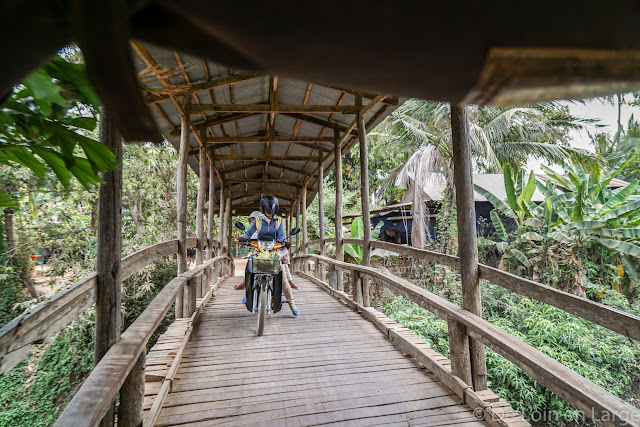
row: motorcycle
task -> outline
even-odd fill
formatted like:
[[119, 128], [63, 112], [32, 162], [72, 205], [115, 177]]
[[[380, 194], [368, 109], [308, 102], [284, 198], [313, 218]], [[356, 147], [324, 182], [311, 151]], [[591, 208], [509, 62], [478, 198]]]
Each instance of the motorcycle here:
[[[244, 242], [246, 246], [259, 249], [249, 258], [246, 272], [249, 276], [248, 286], [245, 286], [246, 298], [245, 307], [251, 312], [257, 314], [257, 335], [262, 337], [267, 316], [280, 311], [282, 307], [282, 281], [283, 272], [281, 266], [281, 256], [279, 250], [284, 247], [283, 243], [272, 240], [261, 240], [253, 239]], [[235, 222], [236, 229], [244, 230], [245, 226], [240, 222]], [[289, 237], [299, 233], [300, 229], [296, 227], [290, 232]]]

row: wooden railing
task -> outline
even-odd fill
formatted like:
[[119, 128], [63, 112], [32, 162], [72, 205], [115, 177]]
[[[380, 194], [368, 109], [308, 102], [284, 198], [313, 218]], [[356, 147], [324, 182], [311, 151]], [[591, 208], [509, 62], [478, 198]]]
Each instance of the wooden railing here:
[[[327, 282], [323, 276], [316, 278], [335, 290], [338, 272], [350, 272], [353, 289], [353, 300], [362, 305], [364, 291], [361, 279], [365, 277], [375, 280], [448, 322], [450, 343], [455, 341], [461, 325], [468, 335], [489, 347], [522, 369], [530, 376], [589, 417], [604, 425], [629, 425], [640, 426], [640, 410], [618, 398], [545, 354], [472, 313], [395, 275], [378, 269], [342, 262], [318, 255], [297, 255], [292, 260], [295, 269], [304, 270], [304, 265], [311, 261], [316, 263], [315, 272], [324, 272], [325, 268], [316, 268], [323, 264], [327, 266]], [[640, 318], [611, 308], [481, 264], [480, 269], [481, 278], [541, 302], [549, 304], [635, 339], [640, 339]], [[389, 243], [371, 242], [371, 248], [382, 248], [423, 260], [459, 269], [460, 258], [452, 256]], [[469, 358], [468, 354], [456, 354], [452, 345], [452, 366]], [[363, 244], [361, 239], [344, 239], [344, 243]], [[463, 382], [470, 385], [469, 376]]]
[[[59, 292], [49, 299], [35, 306], [0, 329], [0, 374], [6, 373], [28, 355], [32, 345], [41, 343], [71, 323], [76, 317], [95, 303], [96, 274], [94, 273], [83, 278]], [[153, 245], [136, 252], [122, 259], [121, 268], [121, 279], [124, 280], [143, 268], [163, 257], [178, 252], [178, 240], [170, 240]], [[188, 238], [186, 247], [193, 248], [197, 246], [197, 238]], [[218, 247], [218, 242], [213, 240], [212, 247]]]
[[[210, 272], [212, 282], [222, 280], [232, 274], [233, 268], [233, 261], [224, 254], [211, 259], [171, 280], [153, 300], [138, 318], [122, 334], [119, 341], [113, 345], [94, 368], [77, 393], [55, 423], [56, 426], [90, 426], [97, 425], [105, 415], [125, 380], [143, 352], [148, 341], [171, 307], [179, 293], [183, 291], [186, 285], [194, 279]], [[210, 290], [202, 301], [207, 301], [211, 295]], [[195, 312], [200, 313], [202, 302]], [[221, 272], [215, 270], [219, 265]], [[170, 384], [166, 384], [167, 392]]]

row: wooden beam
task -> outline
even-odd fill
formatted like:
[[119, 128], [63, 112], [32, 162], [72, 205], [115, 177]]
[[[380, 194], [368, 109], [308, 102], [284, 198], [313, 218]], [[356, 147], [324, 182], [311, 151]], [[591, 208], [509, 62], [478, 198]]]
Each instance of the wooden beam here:
[[[197, 196], [196, 213], [196, 236], [198, 240], [198, 245], [196, 249], [196, 266], [201, 265], [204, 260], [204, 240], [205, 236], [204, 219], [204, 209], [208, 178], [207, 175], [207, 167], [206, 150], [200, 150], [199, 157], [199, 183]], [[203, 294], [202, 283], [202, 277], [196, 278], [196, 298], [202, 298], [202, 296], [206, 294], [206, 290]]]
[[281, 198], [288, 201], [292, 201], [293, 197], [289, 195], [275, 194], [273, 192], [265, 191], [245, 191], [240, 194], [236, 194], [238, 195], [232, 197], [232, 200], [236, 200], [244, 198], [248, 196], [250, 196], [272, 194], [278, 198]]
[[[217, 79], [195, 84], [177, 85], [173, 85], [172, 90], [172, 95], [181, 96], [194, 94], [203, 91], [235, 84], [254, 79], [263, 76], [259, 74], [243, 72], [222, 77]], [[169, 99], [169, 95], [160, 93], [154, 93], [153, 88], [150, 88], [144, 96], [146, 102], [155, 103]]]
[[277, 105], [275, 111], [270, 104], [201, 104], [192, 106], [191, 114], [197, 114], [204, 112], [227, 112], [248, 113], [252, 112], [265, 113], [329, 113], [356, 114], [358, 110], [355, 106], [349, 105], [299, 105], [281, 104]]
[[254, 136], [230, 137], [207, 137], [206, 141], [209, 145], [213, 144], [232, 143], [256, 143], [279, 142], [293, 143], [298, 142], [332, 142], [333, 138], [321, 137], [299, 136], [289, 136], [277, 135], [272, 137], [263, 135], [256, 135]]
[[[95, 334], [94, 347], [94, 366], [96, 366], [111, 347], [119, 340], [121, 328], [121, 216], [120, 210], [122, 205], [122, 139], [105, 108], [101, 108], [101, 115], [99, 137], [101, 143], [115, 151], [117, 164], [116, 170], [102, 173], [101, 177], [104, 183], [99, 186], [98, 215], [97, 257], [96, 270], [97, 276], [96, 293]], [[115, 415], [115, 402], [112, 402], [104, 419], [103, 425], [113, 424]]]
[[[322, 86], [340, 91], [351, 94], [355, 96], [360, 96], [369, 99], [373, 99], [380, 95], [380, 94], [374, 92], [363, 90], [358, 90], [339, 87], [328, 85], [322, 85]], [[383, 99], [382, 103], [387, 105], [394, 106], [398, 106], [400, 100], [396, 97], [391, 96], [387, 96]]]
[[[456, 197], [459, 255], [462, 261], [460, 265], [460, 272], [462, 284], [463, 308], [477, 316], [482, 317], [481, 293], [479, 283], [478, 260], [478, 251], [472, 167], [472, 160], [469, 136], [469, 128], [468, 107], [451, 104], [451, 121], [453, 152], [454, 174]], [[487, 389], [487, 379], [484, 346], [480, 341], [471, 340], [471, 364], [474, 390], [478, 391]]]
[[216, 160], [222, 160], [245, 161], [252, 161], [269, 162], [274, 160], [279, 161], [305, 161], [309, 160], [310, 156], [271, 156], [267, 158], [263, 155], [222, 155], [216, 156]]
[[336, 122], [301, 113], [279, 113], [282, 115], [297, 119], [298, 120], [303, 121], [325, 127], [333, 128], [337, 128], [344, 133], [347, 129], [347, 126], [342, 125]]
[[[207, 222], [206, 229], [207, 227], [207, 238], [208, 242], [213, 242], [213, 227], [214, 221], [215, 199], [215, 182], [213, 170], [215, 165], [211, 163], [208, 163], [209, 174], [209, 202]], [[207, 250], [206, 259], [208, 260], [217, 255], [219, 254], [217, 253], [214, 254], [213, 249], [211, 244], [207, 244]]]
[[292, 179], [288, 179], [274, 178], [266, 177], [266, 179], [258, 178], [234, 179], [230, 179], [226, 181], [230, 184], [243, 183], [264, 183], [262, 182], [271, 183], [276, 183], [287, 184], [297, 186], [302, 186], [299, 180]]
[[[223, 116], [216, 117], [199, 122], [192, 122], [194, 127], [198, 132], [202, 128], [206, 128], [218, 125], [239, 119], [256, 115], [262, 113], [234, 113]], [[170, 133], [171, 136], [180, 136], [180, 128], [177, 128]]]
[[[320, 254], [325, 256], [325, 246], [324, 241], [325, 237], [324, 218], [324, 207], [323, 190], [324, 168], [319, 166], [318, 171], [318, 196], [319, 208], [318, 213], [320, 245]], [[321, 165], [322, 161], [322, 156], [320, 153], [318, 157], [318, 161]], [[321, 279], [323, 279], [325, 275], [321, 274]]]

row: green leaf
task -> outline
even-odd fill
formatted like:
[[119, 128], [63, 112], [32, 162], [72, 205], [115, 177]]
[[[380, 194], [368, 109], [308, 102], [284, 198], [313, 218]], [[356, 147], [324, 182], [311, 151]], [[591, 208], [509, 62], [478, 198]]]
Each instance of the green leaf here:
[[623, 239], [640, 239], [640, 228], [635, 227], [633, 228], [623, 228], [607, 229], [603, 229], [595, 230], [598, 235], [602, 236], [611, 237], [615, 237]]
[[[544, 221], [540, 220], [541, 219], [530, 217], [532, 218], [527, 218], [523, 223], [524, 226], [527, 226], [536, 228], [540, 228], [544, 226], [545, 225]], [[544, 205], [539, 205], [542, 206], [544, 209]]]
[[505, 165], [503, 174], [505, 187], [507, 198], [508, 203], [512, 210], [516, 211], [518, 210], [518, 206], [515, 188], [514, 183], [512, 179], [512, 170], [509, 165]]
[[636, 200], [622, 205], [605, 215], [599, 218], [600, 220], [607, 221], [611, 219], [615, 219], [623, 216], [628, 213], [640, 208], [640, 200]]
[[0, 190], [0, 208], [8, 208], [19, 209], [20, 207], [19, 203], [9, 195], [9, 193], [3, 190]]
[[615, 196], [609, 199], [601, 208], [598, 213], [598, 217], [602, 217], [612, 211], [626, 201], [629, 197], [635, 190], [638, 185], [638, 180], [632, 181], [632, 183], [625, 187], [616, 191]]
[[608, 248], [622, 253], [628, 255], [640, 258], [640, 247], [630, 243], [618, 240], [606, 239], [600, 239], [599, 242]]
[[527, 267], [531, 267], [531, 263], [529, 261], [522, 252], [514, 248], [509, 251], [514, 255], [514, 257], [520, 262]]
[[522, 237], [529, 240], [536, 241], [541, 241], [543, 240], [543, 236], [538, 233], [534, 232], [527, 232], [522, 234]]
[[577, 229], [594, 229], [601, 228], [606, 226], [606, 222], [602, 221], [578, 221], [580, 222], [576, 222], [569, 224], [570, 228]]
[[360, 246], [358, 245], [344, 244], [343, 246], [345, 254], [347, 254], [359, 264], [362, 262], [362, 254], [361, 254], [353, 247], [356, 246]]
[[637, 273], [632, 261], [628, 256], [624, 255], [623, 257], [622, 255], [622, 266], [623, 264], [625, 274], [629, 277], [632, 282], [636, 283], [638, 282], [638, 278]]
[[47, 170], [47, 169], [26, 147], [18, 146], [14, 146], [12, 147], [4, 147], [4, 153], [8, 159], [23, 165], [28, 168], [37, 176], [41, 179], [43, 179]]
[[501, 239], [506, 241], [508, 238], [508, 234], [503, 224], [500, 219], [499, 215], [495, 209], [493, 209], [490, 213], [491, 218], [494, 226], [498, 235]]
[[64, 188], [68, 188], [72, 175], [71, 173], [58, 153], [52, 150], [38, 147], [33, 147], [32, 149], [38, 156], [42, 158], [55, 174], [58, 179]]
[[66, 106], [67, 102], [60, 94], [60, 87], [52, 81], [52, 79], [44, 69], [40, 69], [27, 77], [23, 82], [24, 85], [33, 96], [37, 104], [45, 115], [51, 115], [53, 111], [52, 104], [57, 104], [61, 106]]
[[502, 253], [509, 247], [509, 243], [505, 241], [501, 242], [496, 243], [496, 247], [500, 253]]
[[491, 246], [495, 246], [497, 242], [493, 241], [493, 240], [482, 237], [478, 237], [477, 240], [478, 245], [481, 247]]
[[547, 235], [551, 238], [561, 243], [567, 244], [571, 244], [575, 242], [567, 236], [560, 232], [554, 231], [555, 232], [551, 232]]
[[358, 239], [362, 239], [364, 235], [364, 228], [363, 221], [361, 217], [357, 217], [353, 219], [351, 226], [351, 234], [352, 238]]
[[478, 185], [474, 184], [474, 188], [476, 192], [477, 192], [488, 200], [493, 206], [499, 210], [504, 214], [515, 219], [514, 214], [512, 210], [507, 203], [501, 200], [493, 194]]

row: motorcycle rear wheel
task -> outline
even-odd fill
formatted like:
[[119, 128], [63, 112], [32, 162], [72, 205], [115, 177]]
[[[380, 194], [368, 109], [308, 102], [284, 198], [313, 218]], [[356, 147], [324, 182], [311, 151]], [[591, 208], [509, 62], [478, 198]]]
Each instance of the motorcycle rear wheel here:
[[257, 336], [262, 336], [263, 334], [266, 321], [267, 307], [268, 294], [269, 290], [265, 291], [261, 291], [259, 295], [258, 311], [257, 330]]

